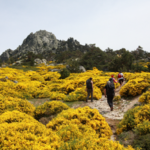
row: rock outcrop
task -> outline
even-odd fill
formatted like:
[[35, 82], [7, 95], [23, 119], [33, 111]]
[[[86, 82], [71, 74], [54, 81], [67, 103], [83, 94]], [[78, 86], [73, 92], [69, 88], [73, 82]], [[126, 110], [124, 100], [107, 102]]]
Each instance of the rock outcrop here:
[[0, 59], [3, 61], [6, 61], [12, 56], [13, 50], [9, 49], [8, 49], [4, 52], [3, 52], [1, 56], [0, 55]]
[[9, 49], [2, 53], [2, 55], [0, 57], [2, 61], [7, 61], [10, 57], [11, 56], [18, 58], [19, 58], [25, 55], [29, 52], [33, 52], [35, 54], [41, 54], [45, 51], [50, 51], [54, 50], [58, 48], [58, 43], [60, 42], [56, 39], [55, 35], [50, 32], [48, 32], [44, 30], [39, 30], [41, 31], [37, 31], [35, 34], [31, 33], [28, 35], [26, 39], [25, 38], [21, 46], [17, 46], [19, 47], [13, 51], [14, 50]]
[[50, 32], [48, 32], [44, 30], [43, 31], [41, 30], [39, 31], [34, 34], [32, 33], [29, 35], [27, 37], [23, 42], [22, 46], [17, 49], [20, 50], [21, 48], [21, 51], [25, 50], [32, 51], [34, 53], [40, 53], [45, 50], [52, 50], [53, 48], [57, 49], [58, 45], [58, 41], [55, 36], [55, 35]]
[[82, 72], [86, 72], [86, 70], [83, 66], [79, 66], [79, 70]]
[[23, 44], [16, 49], [14, 53], [16, 57], [20, 57], [22, 55], [27, 54], [28, 51], [29, 53], [29, 51], [34, 53], [35, 54], [40, 54], [45, 51], [51, 51], [53, 49], [57, 49], [58, 45], [58, 41], [55, 36], [55, 35], [50, 32], [44, 31], [46, 30], [39, 30], [41, 31], [37, 31], [35, 34], [31, 33], [27, 36], [27, 37], [23, 42]]
[[35, 65], [37, 65], [43, 63], [46, 65], [47, 61], [46, 59], [42, 59], [42, 60], [38, 58], [37, 57], [34, 61]]
[[14, 58], [21, 58], [27, 54], [29, 53], [27, 52], [32, 52], [35, 54], [41, 54], [44, 58], [48, 60], [50, 54], [55, 53], [60, 53], [64, 51], [69, 51], [67, 50], [74, 51], [79, 50], [83, 52], [88, 51], [89, 47], [87, 44], [85, 46], [80, 44], [78, 41], [72, 38], [68, 38], [68, 40], [67, 41], [61, 40], [57, 40], [55, 36], [55, 35], [50, 32], [48, 32], [45, 30], [41, 30], [34, 33], [30, 33], [24, 40], [21, 46], [20, 44], [17, 49], [13, 50], [9, 49], [4, 52], [3, 53], [0, 57], [2, 61], [7, 61], [11, 56]]

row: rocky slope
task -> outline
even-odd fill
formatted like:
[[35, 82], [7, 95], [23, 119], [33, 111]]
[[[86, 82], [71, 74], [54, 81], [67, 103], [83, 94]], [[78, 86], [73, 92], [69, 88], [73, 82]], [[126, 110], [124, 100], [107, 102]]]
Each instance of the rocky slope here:
[[23, 41], [22, 45], [20, 45], [14, 50], [9, 49], [2, 53], [2, 54], [0, 57], [2, 61], [7, 61], [11, 56], [15, 58], [19, 58], [25, 55], [29, 52], [33, 52], [35, 54], [41, 54], [45, 56], [46, 57], [50, 52], [53, 53], [59, 53], [63, 51], [70, 50], [74, 51], [77, 50], [81, 50], [86, 51], [89, 47], [88, 45], [82, 46], [78, 41], [73, 39], [74, 38], [70, 38], [66, 41], [64, 41], [58, 40], [54, 34], [45, 30], [41, 30], [34, 33], [30, 33]]

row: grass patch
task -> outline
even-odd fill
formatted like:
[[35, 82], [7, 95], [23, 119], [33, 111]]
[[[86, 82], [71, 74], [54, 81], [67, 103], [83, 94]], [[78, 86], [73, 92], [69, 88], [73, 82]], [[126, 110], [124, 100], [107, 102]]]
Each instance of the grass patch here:
[[35, 71], [39, 70], [39, 68], [35, 68], [38, 66], [33, 66], [23, 65], [19, 65], [17, 66], [9, 66], [9, 68], [12, 68], [22, 70], [26, 72], [27, 71], [31, 70]]
[[72, 107], [74, 105], [81, 104], [85, 102], [83, 101], [75, 101], [71, 102], [63, 102], [70, 107]]
[[132, 131], [126, 131], [128, 132], [124, 132], [119, 135], [118, 135], [116, 140], [120, 142], [121, 145], [122, 143], [125, 147], [129, 145], [132, 145], [134, 141], [135, 140], [137, 135]]
[[[27, 99], [28, 101], [36, 107], [40, 105], [41, 105], [47, 101], [57, 101], [55, 100], [50, 100], [50, 98], [38, 98], [36, 99]], [[73, 105], [79, 105], [84, 103], [84, 101], [77, 101], [69, 102], [65, 102], [61, 101], [70, 107], [73, 107]]]
[[[131, 100], [135, 98], [135, 96], [124, 96], [120, 97], [126, 100]], [[138, 96], [138, 95], [137, 94], [137, 96]]]
[[36, 107], [40, 105], [41, 105], [47, 101], [50, 101], [50, 98], [44, 98], [38, 99], [40, 98], [36, 99], [28, 99], [28, 101]]

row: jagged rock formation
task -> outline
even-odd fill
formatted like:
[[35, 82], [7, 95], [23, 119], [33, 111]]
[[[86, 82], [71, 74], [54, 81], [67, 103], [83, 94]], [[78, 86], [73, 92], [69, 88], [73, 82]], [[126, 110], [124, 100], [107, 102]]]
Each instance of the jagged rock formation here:
[[59, 53], [63, 51], [72, 50], [72, 51], [79, 50], [83, 51], [83, 49], [86, 51], [85, 49], [88, 49], [89, 46], [87, 45], [84, 46], [80, 44], [77, 40], [75, 40], [72, 38], [70, 38], [66, 41], [57, 40], [55, 36], [55, 35], [50, 32], [48, 32], [44, 30], [40, 30], [35, 33], [30, 33], [27, 37], [23, 42], [22, 45], [19, 45], [18, 48], [13, 51], [10, 49], [6, 50], [0, 57], [2, 61], [7, 61], [10, 57], [11, 56], [15, 58], [21, 58], [21, 57], [26, 55], [28, 52], [32, 52], [35, 54], [41, 54], [45, 57], [44, 58], [48, 57], [48, 54], [53, 53]]
[[55, 35], [51, 33], [44, 30], [39, 30], [41, 31], [37, 31], [35, 34], [31, 33], [27, 36], [27, 38], [23, 41], [22, 45], [17, 48], [13, 53], [13, 54], [15, 57], [19, 57], [24, 55], [28, 53], [26, 52], [30, 52], [28, 51], [35, 53], [35, 54], [39, 54], [45, 51], [49, 51], [53, 49], [57, 49], [58, 45], [58, 41], [55, 36]]
[[4, 51], [0, 57], [2, 61], [6, 61], [12, 56], [13, 50], [9, 49], [8, 48], [5, 52]]
[[68, 38], [68, 40], [66, 41], [59, 41], [58, 48], [57, 49], [57, 53], [68, 50], [75, 51], [75, 50], [79, 50], [83, 52], [87, 52], [90, 46], [86, 44], [85, 45], [81, 45], [78, 41], [73, 38]]

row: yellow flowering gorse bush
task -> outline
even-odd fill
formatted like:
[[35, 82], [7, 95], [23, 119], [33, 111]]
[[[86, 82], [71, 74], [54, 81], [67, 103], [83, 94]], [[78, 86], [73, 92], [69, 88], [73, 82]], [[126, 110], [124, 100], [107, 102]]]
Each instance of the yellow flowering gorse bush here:
[[[80, 101], [78, 100], [82, 101], [85, 101], [87, 96], [86, 87], [84, 86], [80, 88], [78, 88], [73, 92], [69, 93], [69, 95], [64, 98], [64, 101]], [[102, 95], [101, 91], [98, 87], [94, 86], [93, 98], [97, 100], [99, 100], [102, 96]], [[91, 97], [92, 96], [88, 97], [91, 98]]]
[[147, 91], [140, 96], [139, 101], [140, 102], [143, 104], [150, 104], [150, 89], [147, 90], [149, 91]]
[[121, 100], [121, 98], [118, 94], [118, 96], [114, 96], [113, 101], [117, 101]]
[[147, 80], [148, 79], [141, 78], [138, 78], [130, 80], [121, 88], [120, 93], [121, 96], [135, 96], [141, 94], [142, 94], [143, 90], [147, 87], [149, 86], [149, 84]]
[[54, 130], [54, 131], [58, 131], [62, 124], [65, 125], [69, 124], [71, 121], [71, 123], [80, 125], [80, 124], [91, 127], [94, 129], [99, 136], [100, 137], [110, 138], [110, 137], [112, 134], [112, 132], [104, 117], [101, 117], [103, 116], [99, 114], [98, 110], [94, 109], [91, 109], [87, 106], [83, 108], [73, 109], [69, 109], [60, 113], [57, 117], [47, 124], [47, 128], [50, 128]]
[[1, 118], [4, 118], [0, 120], [0, 148], [2, 148], [2, 150], [8, 150], [27, 149], [31, 149], [35, 150], [39, 149], [46, 150], [56, 149], [60, 146], [61, 142], [59, 139], [59, 138], [52, 130], [48, 129], [43, 125], [30, 116], [29, 116], [26, 114], [17, 111], [13, 111], [11, 112], [7, 112], [1, 115]]
[[99, 138], [95, 130], [94, 130], [88, 126], [82, 125], [83, 124], [77, 125], [79, 124], [73, 124], [71, 123], [67, 125], [62, 125], [56, 133], [61, 137], [62, 144], [61, 145], [59, 149], [62, 150], [72, 150], [76, 149], [91, 150], [110, 150], [108, 149], [115, 150], [132, 150], [134, 149], [130, 146], [129, 146], [126, 148], [122, 147], [124, 146], [118, 143], [120, 142], [116, 142], [110, 141], [106, 138]]
[[[65, 79], [59, 79], [61, 75], [57, 72], [50, 72], [49, 69], [54, 67], [58, 68], [65, 67], [63, 66], [47, 66], [43, 65], [39, 67], [38, 66], [39, 70], [35, 71], [30, 71], [24, 72], [20, 70], [8, 68], [2, 68], [0, 71], [0, 78], [5, 78], [7, 76], [6, 82], [0, 81], [1, 85], [0, 90], [0, 94], [5, 95], [3, 96], [8, 96], [31, 99], [34, 98], [41, 98], [50, 97], [51, 100], [64, 100], [69, 101], [74, 100], [72, 101], [81, 100], [85, 100], [85, 95], [87, 94], [84, 89], [84, 87], [86, 84], [86, 80], [90, 78], [91, 77], [93, 77], [94, 87], [94, 97], [95, 99], [99, 99], [101, 98], [101, 94], [103, 91], [104, 87], [109, 79], [111, 75], [110, 73], [105, 73], [95, 68], [92, 69], [94, 70], [88, 70], [87, 72], [81, 73], [73, 73], [68, 77]], [[116, 89], [119, 85], [119, 83], [115, 84]], [[71, 96], [71, 98], [67, 98], [69, 93]], [[74, 96], [76, 97], [72, 96], [73, 95], [77, 93], [81, 93]], [[112, 73], [116, 76], [117, 76], [117, 73]], [[19, 83], [14, 83], [13, 81], [17, 81]], [[78, 89], [80, 92], [77, 92]], [[71, 94], [70, 93], [72, 92], [75, 92]], [[83, 88], [81, 89], [79, 90], [79, 88]]]
[[[150, 119], [150, 104], [146, 104], [148, 105], [140, 106], [136, 106], [135, 108], [128, 110], [124, 116], [124, 117], [119, 124], [117, 130], [117, 134], [119, 134], [123, 132], [124, 131], [126, 131], [138, 128], [138, 129], [141, 128], [141, 125], [145, 134], [146, 131], [147, 133], [147, 127], [143, 125], [143, 122], [148, 121], [149, 123]], [[139, 125], [140, 125], [140, 127], [138, 127]]]
[[[71, 109], [66, 105], [58, 101], [47, 102], [36, 108], [23, 98], [41, 98], [48, 97], [52, 100], [60, 100], [69, 101], [86, 100], [87, 93], [85, 90], [86, 80], [91, 77], [93, 78], [94, 88], [93, 97], [97, 100], [101, 98], [104, 87], [112, 74], [117, 78], [118, 72], [104, 72], [94, 68], [84, 73], [71, 73], [70, 76], [65, 79], [59, 79], [60, 75], [58, 72], [50, 72], [50, 70], [55, 68], [60, 69], [66, 67], [62, 65], [57, 66], [49, 66], [41, 65], [38, 71], [30, 71], [24, 72], [20, 70], [8, 68], [0, 68], [0, 78], [6, 80], [0, 80], [1, 87], [0, 88], [0, 149], [5, 150], [30, 149], [35, 150], [39, 149], [44, 150], [68, 150], [72, 149], [95, 150], [133, 150], [132, 146], [125, 147], [117, 142], [109, 141], [112, 132], [108, 124], [103, 116], [99, 114], [98, 110], [87, 107], [75, 109]], [[149, 105], [148, 105], [135, 108], [127, 114], [125, 116], [117, 130], [118, 133], [132, 129], [136, 129], [141, 134], [149, 132], [149, 119], [150, 115], [149, 110]], [[130, 95], [134, 96], [141, 93], [149, 85], [150, 73], [123, 73], [128, 83], [124, 86], [122, 88], [122, 95]], [[48, 123], [46, 127], [33, 118], [32, 115], [38, 119], [43, 116], [48, 115], [54, 115], [59, 114], [53, 120]], [[119, 87], [119, 83], [115, 84], [115, 88]], [[14, 81], [18, 81], [18, 83], [14, 83]], [[129, 89], [126, 85], [129, 84]], [[7, 75], [8, 79], [5, 78]]]
[[25, 100], [18, 98], [9, 97], [5, 97], [1, 95], [0, 96], [0, 115], [5, 112], [8, 111], [19, 110], [17, 111], [23, 112], [29, 115], [34, 116], [34, 112], [35, 108], [31, 103], [26, 100]]

